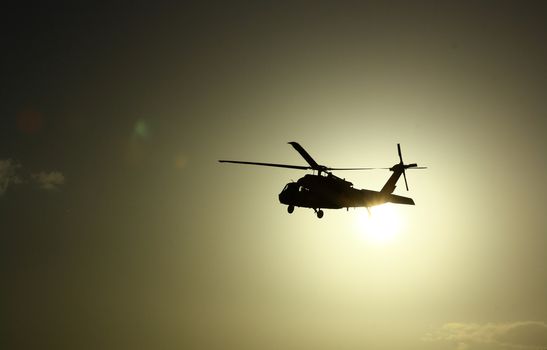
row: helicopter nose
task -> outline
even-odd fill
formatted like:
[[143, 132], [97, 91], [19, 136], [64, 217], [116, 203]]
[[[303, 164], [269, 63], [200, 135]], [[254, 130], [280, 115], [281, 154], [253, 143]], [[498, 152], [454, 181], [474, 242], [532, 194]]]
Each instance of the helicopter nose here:
[[280, 203], [285, 204], [287, 204], [288, 198], [288, 194], [286, 190], [285, 189], [281, 191], [278, 196]]

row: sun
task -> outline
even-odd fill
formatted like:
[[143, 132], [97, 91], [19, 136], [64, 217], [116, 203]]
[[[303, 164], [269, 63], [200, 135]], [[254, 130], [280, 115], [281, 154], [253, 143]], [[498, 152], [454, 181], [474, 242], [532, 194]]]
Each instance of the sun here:
[[394, 242], [400, 232], [401, 226], [401, 219], [394, 206], [388, 203], [370, 208], [370, 214], [365, 210], [359, 211], [356, 222], [356, 225], [360, 233], [362, 233], [366, 240], [376, 244], [386, 244]]

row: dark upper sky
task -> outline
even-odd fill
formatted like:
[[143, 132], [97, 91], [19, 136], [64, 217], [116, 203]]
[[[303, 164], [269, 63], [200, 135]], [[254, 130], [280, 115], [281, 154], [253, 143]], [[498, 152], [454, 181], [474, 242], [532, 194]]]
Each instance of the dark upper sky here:
[[[448, 349], [531, 349], [547, 347], [547, 227], [545, 222], [547, 125], [547, 14], [544, 4], [529, 1], [415, 2], [307, 2], [297, 4], [213, 3], [171, 6], [147, 5], [4, 8], [1, 15], [0, 96], [0, 248], [2, 280], [3, 335], [8, 348], [141, 348]], [[394, 216], [384, 220], [401, 222], [393, 242], [379, 245], [364, 238], [372, 228], [360, 225], [361, 211], [328, 211], [320, 221], [303, 208], [288, 216], [276, 197], [285, 183], [302, 175], [293, 171], [219, 165], [215, 160], [223, 158], [304, 164], [287, 142], [298, 141], [321, 163], [331, 166], [391, 166], [396, 160], [395, 144], [401, 142], [406, 160], [429, 166], [429, 171], [409, 174], [411, 193], [416, 207], [393, 207]], [[344, 173], [358, 188], [380, 189], [387, 173]]]

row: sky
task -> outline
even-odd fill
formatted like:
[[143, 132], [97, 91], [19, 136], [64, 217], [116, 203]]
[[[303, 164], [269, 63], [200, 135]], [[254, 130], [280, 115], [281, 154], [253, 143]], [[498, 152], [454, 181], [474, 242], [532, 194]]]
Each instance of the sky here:
[[[0, 96], [0, 266], [3, 284], [0, 294], [3, 348], [84, 349], [417, 349], [460, 350], [547, 349], [547, 226], [545, 216], [547, 192], [547, 7], [540, 1], [450, 1], [214, 2], [203, 3], [59, 6], [4, 6], [1, 17]], [[285, 184], [306, 174], [302, 171], [217, 163], [218, 158], [306, 165], [287, 142], [298, 141], [318, 163], [334, 167], [389, 167], [398, 162], [396, 144], [401, 143], [404, 160], [429, 169], [408, 171], [409, 193], [401, 182], [393, 193], [414, 198], [415, 206], [385, 205], [368, 216], [366, 209], [329, 210], [318, 220], [311, 209], [298, 208], [290, 215], [276, 197]], [[365, 172], [335, 172], [360, 188], [380, 190], [390, 174], [385, 169]]]

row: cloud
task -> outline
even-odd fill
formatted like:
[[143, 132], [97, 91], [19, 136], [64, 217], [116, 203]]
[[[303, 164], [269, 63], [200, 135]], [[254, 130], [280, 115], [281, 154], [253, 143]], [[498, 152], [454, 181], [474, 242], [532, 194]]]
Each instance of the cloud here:
[[56, 189], [65, 182], [65, 177], [61, 172], [53, 171], [48, 173], [43, 171], [39, 173], [32, 174], [32, 179], [37, 182], [42, 189], [48, 190], [52, 190]]
[[17, 169], [21, 167], [10, 159], [2, 160], [0, 158], [0, 195], [3, 195], [7, 189], [11, 184], [17, 184], [22, 182], [21, 178], [16, 174]]
[[447, 323], [437, 330], [426, 335], [422, 340], [430, 342], [446, 342], [454, 344], [455, 349], [502, 349], [533, 350], [547, 348], [547, 324], [543, 322], [529, 321], [520, 321], [509, 323], [487, 323], [483, 324], [473, 323]]
[[65, 176], [60, 171], [55, 171], [47, 172], [43, 171], [30, 175], [30, 179], [26, 176], [21, 176], [20, 171], [21, 165], [10, 159], [0, 159], [0, 196], [4, 194], [8, 188], [14, 184], [27, 183], [31, 180], [37, 183], [39, 187], [45, 190], [52, 190], [56, 189], [65, 182]]

